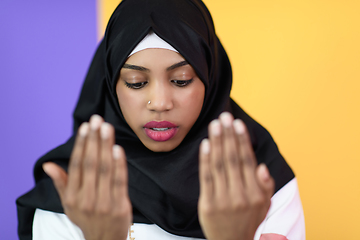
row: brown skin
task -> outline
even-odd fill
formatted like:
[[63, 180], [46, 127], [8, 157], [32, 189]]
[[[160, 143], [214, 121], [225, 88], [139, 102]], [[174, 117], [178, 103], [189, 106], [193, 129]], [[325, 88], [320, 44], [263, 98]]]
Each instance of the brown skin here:
[[[126, 158], [123, 149], [119, 146], [114, 146], [115, 133], [113, 127], [107, 123], [103, 123], [101, 116], [93, 116], [90, 120], [90, 128], [88, 123], [83, 123], [79, 129], [69, 165], [69, 174], [67, 175], [62, 168], [53, 163], [46, 163], [43, 167], [45, 171], [53, 180], [60, 197], [65, 213], [73, 223], [77, 225], [82, 231], [86, 240], [126, 239], [129, 226], [132, 221], [132, 209], [128, 194], [127, 175]], [[100, 137], [100, 126], [103, 133], [103, 137]]]
[[[223, 113], [218, 120], [214, 120], [209, 126], [209, 140], [204, 140], [200, 147], [200, 196], [198, 206], [200, 223], [206, 237], [210, 240], [247, 240], [253, 239], [256, 229], [265, 217], [270, 205], [270, 200], [274, 190], [274, 183], [265, 165], [257, 166], [255, 157], [245, 125], [239, 120], [234, 121], [230, 113]], [[110, 124], [106, 123], [98, 116], [93, 116], [88, 123], [83, 123], [79, 129], [73, 151], [71, 156], [68, 174], [60, 167], [53, 163], [45, 163], [43, 167], [45, 171], [52, 179], [58, 192], [66, 214], [72, 222], [79, 226], [87, 240], [111, 240], [126, 239], [127, 233], [132, 220], [132, 209], [128, 194], [126, 157], [123, 149], [119, 146], [114, 145], [115, 134], [114, 129]], [[180, 67], [169, 72], [165, 69], [172, 64], [182, 61], [182, 56], [168, 50], [155, 49], [170, 54], [166, 64], [157, 58], [159, 64], [151, 65], [151, 62], [130, 62], [137, 53], [130, 57], [127, 62], [147, 68], [151, 71], [143, 75], [128, 69], [122, 69], [117, 89], [121, 109], [126, 120], [145, 146], [154, 151], [170, 151], [180, 144], [198, 117], [203, 103], [203, 94], [201, 99], [196, 96], [198, 89], [204, 86], [198, 78], [190, 65]], [[142, 124], [154, 120], [163, 120], [175, 122], [182, 128], [174, 138], [166, 142], [149, 141], [147, 136], [141, 132]], [[142, 89], [124, 89], [122, 80], [144, 81], [145, 76], [148, 84]], [[193, 82], [185, 87], [179, 87], [172, 81], [175, 77], [194, 78]], [[141, 100], [136, 100], [143, 89], [145, 95]], [[194, 115], [198, 113], [194, 119], [189, 114], [190, 109]], [[154, 105], [149, 107], [147, 103], [150, 99]], [[145, 122], [136, 119], [146, 118]], [[188, 96], [182, 100], [179, 96]], [[126, 102], [130, 99], [137, 102]], [[139, 108], [139, 112], [133, 110]]]
[[[204, 85], [195, 72], [191, 65], [187, 64], [173, 68], [178, 63], [186, 61], [181, 55], [173, 51], [165, 49], [147, 49], [138, 52], [128, 58], [125, 64], [138, 67], [139, 70], [123, 67], [120, 72], [120, 76], [116, 88], [119, 104], [124, 117], [130, 127], [135, 133], [143, 144], [149, 149], [156, 152], [164, 152], [171, 151], [179, 145], [188, 133], [200, 114], [204, 99], [205, 91]], [[175, 136], [169, 140], [164, 142], [157, 142], [148, 137], [143, 129], [144, 125], [151, 121], [166, 121], [171, 122], [178, 126], [178, 130]], [[125, 84], [145, 84], [140, 88], [130, 88]], [[193, 79], [190, 83], [186, 84], [186, 81]], [[150, 105], [147, 101], [151, 101]]]
[[256, 159], [254, 154], [248, 133], [244, 124], [241, 120], [233, 120], [232, 114], [226, 113], [221, 113], [219, 120], [214, 120], [209, 126], [209, 140], [205, 139], [201, 144], [200, 151], [200, 196], [198, 204], [199, 220], [205, 235], [209, 240], [242, 240], [253, 239], [255, 233], [257, 228], [264, 219], [270, 206], [270, 201], [274, 191], [274, 182], [264, 164], [257, 165]]

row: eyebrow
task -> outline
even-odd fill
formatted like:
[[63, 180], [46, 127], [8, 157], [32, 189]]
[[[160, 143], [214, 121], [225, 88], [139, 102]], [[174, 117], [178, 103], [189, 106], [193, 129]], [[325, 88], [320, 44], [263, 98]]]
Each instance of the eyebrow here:
[[149, 72], [151, 71], [147, 68], [140, 66], [128, 64], [125, 63], [123, 66], [123, 68], [135, 70], [145, 72]]
[[190, 64], [186, 61], [181, 61], [181, 62], [174, 64], [167, 68], [166, 71], [169, 71], [182, 66]]
[[[123, 68], [135, 70], [145, 72], [150, 72], [150, 69], [140, 66], [129, 64], [125, 63], [123, 66]], [[177, 68], [182, 66], [190, 64], [186, 61], [182, 61], [177, 63], [176, 63], [167, 68], [166, 71], [170, 71]]]

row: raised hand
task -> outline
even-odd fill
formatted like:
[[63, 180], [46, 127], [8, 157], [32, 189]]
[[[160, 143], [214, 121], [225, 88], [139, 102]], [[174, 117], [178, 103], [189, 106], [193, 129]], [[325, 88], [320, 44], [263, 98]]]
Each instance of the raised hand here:
[[256, 159], [245, 124], [240, 119], [234, 120], [230, 113], [225, 112], [220, 115], [219, 120], [212, 121], [209, 126], [209, 139], [204, 139], [200, 146], [200, 196], [198, 205], [199, 219], [203, 231], [208, 240], [249, 240], [253, 238], [257, 228], [265, 217], [270, 205], [270, 201], [274, 191], [274, 182], [269, 173], [267, 167], [263, 164], [257, 165]]
[[132, 220], [132, 208], [128, 195], [127, 172], [126, 159], [124, 151], [120, 146], [114, 144], [115, 135], [114, 129], [109, 123], [105, 123], [101, 117], [97, 115], [93, 115], [90, 120], [90, 123], [83, 123], [80, 127], [75, 142], [70, 161], [68, 174], [60, 167], [53, 163], [45, 163], [43, 167], [46, 173], [51, 177], [58, 192], [65, 212], [69, 219], [81, 229], [84, 235], [87, 240], [125, 240]]

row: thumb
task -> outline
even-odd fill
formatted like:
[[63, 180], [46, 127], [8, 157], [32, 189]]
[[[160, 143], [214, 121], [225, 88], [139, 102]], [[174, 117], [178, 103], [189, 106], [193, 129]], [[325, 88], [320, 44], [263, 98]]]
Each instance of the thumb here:
[[58, 165], [52, 162], [47, 162], [42, 165], [43, 169], [48, 176], [53, 180], [55, 187], [59, 194], [62, 200], [65, 192], [65, 189], [67, 185], [68, 176], [64, 169], [62, 168]]
[[273, 179], [271, 176], [267, 167], [264, 163], [262, 163], [257, 167], [256, 172], [256, 174], [258, 182], [261, 188], [265, 193], [268, 198], [271, 198], [274, 192], [274, 190], [275, 184]]

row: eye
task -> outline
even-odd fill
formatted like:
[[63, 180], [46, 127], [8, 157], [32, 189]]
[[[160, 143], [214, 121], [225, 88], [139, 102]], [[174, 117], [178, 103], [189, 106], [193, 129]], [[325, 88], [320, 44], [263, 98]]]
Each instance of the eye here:
[[180, 87], [184, 87], [190, 84], [193, 80], [194, 79], [189, 79], [191, 80], [172, 80], [170, 81], [176, 85], [176, 86]]
[[141, 82], [133, 83], [129, 83], [125, 81], [124, 80], [125, 85], [129, 88], [134, 89], [139, 89], [147, 85], [148, 82]]

